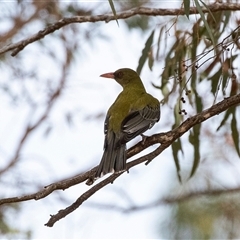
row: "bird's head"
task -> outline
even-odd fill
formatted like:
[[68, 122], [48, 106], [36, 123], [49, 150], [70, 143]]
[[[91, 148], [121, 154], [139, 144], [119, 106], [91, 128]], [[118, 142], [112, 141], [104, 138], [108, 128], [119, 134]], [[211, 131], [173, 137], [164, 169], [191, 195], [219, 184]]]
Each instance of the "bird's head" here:
[[134, 70], [127, 68], [123, 68], [113, 72], [107, 73], [100, 75], [100, 77], [111, 78], [116, 80], [123, 88], [129, 84], [130, 83], [141, 82], [141, 80], [139, 76]]

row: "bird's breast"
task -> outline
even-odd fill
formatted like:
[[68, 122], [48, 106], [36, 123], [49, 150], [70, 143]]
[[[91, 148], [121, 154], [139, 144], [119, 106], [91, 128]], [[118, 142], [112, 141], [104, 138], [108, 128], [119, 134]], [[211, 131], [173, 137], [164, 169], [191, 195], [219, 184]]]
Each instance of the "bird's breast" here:
[[111, 130], [117, 133], [121, 131], [122, 122], [131, 112], [136, 111], [142, 110], [142, 109], [147, 106], [154, 107], [154, 109], [158, 103], [159, 105], [159, 101], [150, 95], [143, 91], [134, 91], [126, 92], [128, 91], [124, 91], [119, 94], [119, 95], [108, 111], [109, 121], [109, 130]]

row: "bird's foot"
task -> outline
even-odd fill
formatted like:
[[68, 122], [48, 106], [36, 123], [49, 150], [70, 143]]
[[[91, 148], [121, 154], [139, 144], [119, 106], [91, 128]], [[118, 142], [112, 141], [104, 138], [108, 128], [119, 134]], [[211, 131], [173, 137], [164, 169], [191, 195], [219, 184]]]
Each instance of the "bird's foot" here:
[[146, 140], [146, 139], [149, 137], [143, 134], [140, 134], [142, 138], [141, 144], [144, 145]]
[[94, 176], [90, 176], [86, 182], [85, 184], [89, 186], [93, 184], [95, 181], [95, 180]]

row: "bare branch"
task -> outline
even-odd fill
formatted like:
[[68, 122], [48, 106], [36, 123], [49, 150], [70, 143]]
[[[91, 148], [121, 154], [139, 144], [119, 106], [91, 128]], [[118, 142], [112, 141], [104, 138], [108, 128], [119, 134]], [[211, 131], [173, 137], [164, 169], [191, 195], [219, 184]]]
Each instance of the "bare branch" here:
[[[185, 15], [185, 12], [183, 8], [179, 9], [172, 9], [150, 8], [140, 7], [124, 11], [119, 13], [115, 16], [111, 14], [107, 14], [94, 16], [77, 16], [68, 18], [64, 18], [49, 26], [35, 34], [23, 40], [13, 44], [10, 44], [0, 49], [0, 54], [13, 50], [11, 56], [15, 56], [28, 45], [43, 38], [49, 34], [69, 24], [73, 23], [98, 22], [102, 21], [109, 22], [113, 20], [120, 19], [126, 19], [132, 17], [136, 15], [157, 16], [168, 16]], [[219, 4], [216, 3], [208, 5], [208, 9], [203, 6], [202, 11], [205, 13], [210, 12], [208, 11], [214, 12], [226, 10], [231, 11], [236, 11], [240, 10], [240, 4], [234, 3], [223, 3]], [[191, 7], [189, 14], [198, 14], [198, 11], [196, 7]]]
[[[169, 146], [178, 138], [188, 131], [191, 128], [195, 125], [201, 123], [214, 116], [224, 111], [230, 107], [240, 103], [240, 94], [230, 97], [214, 105], [208, 109], [190, 118], [183, 122], [180, 126], [169, 132], [165, 133], [165, 136], [161, 134], [157, 134], [150, 137], [146, 139], [143, 143], [139, 143], [132, 148], [128, 152], [128, 158], [131, 154], [135, 155], [150, 145], [152, 145], [155, 143], [162, 143], [157, 149], [150, 153], [144, 156], [132, 161], [127, 164], [127, 168], [129, 169], [136, 165], [146, 161], [147, 159], [147, 164], [149, 163], [157, 156]], [[54, 223], [67, 215], [79, 207], [79, 206], [96, 192], [108, 184], [111, 183], [123, 173], [124, 172], [118, 173], [113, 174], [109, 177], [97, 184], [87, 191], [80, 196], [73, 204], [66, 208], [60, 211], [56, 214], [51, 216], [50, 220], [44, 225], [51, 227], [55, 224]], [[143, 144], [147, 141], [147, 145]], [[140, 146], [144, 145], [144, 147]]]
[[[164, 133], [156, 134], [152, 136], [146, 138], [145, 140], [138, 143], [134, 146], [128, 150], [128, 158], [129, 158], [137, 154], [153, 144], [157, 144], [162, 143], [159, 147], [152, 152], [148, 154], [130, 162], [127, 165], [128, 170], [133, 167], [139, 164], [144, 162], [149, 163], [157, 156], [169, 146], [178, 138], [188, 131], [192, 127], [205, 121], [210, 118], [223, 112], [229, 108], [240, 104], [240, 94], [238, 94], [225, 99], [200, 113], [196, 114], [195, 116], [191, 117], [186, 120], [178, 127], [171, 131]], [[56, 190], [63, 190], [72, 186], [88, 180], [88, 185], [92, 184], [91, 179], [94, 174], [96, 170], [96, 167], [91, 170], [83, 174], [80, 174], [71, 178], [54, 183], [47, 186], [42, 190], [33, 194], [26, 195], [22, 197], [5, 198], [0, 200], [0, 205], [7, 203], [19, 202], [33, 199], [38, 200], [47, 196], [51, 193]], [[96, 192], [108, 184], [111, 183], [123, 173], [116, 173], [103, 180], [94, 186], [84, 193], [71, 205], [65, 209], [61, 210], [56, 214], [51, 216], [50, 220], [45, 225], [50, 227], [54, 225], [55, 222], [63, 218], [75, 210], [85, 201], [89, 198]]]

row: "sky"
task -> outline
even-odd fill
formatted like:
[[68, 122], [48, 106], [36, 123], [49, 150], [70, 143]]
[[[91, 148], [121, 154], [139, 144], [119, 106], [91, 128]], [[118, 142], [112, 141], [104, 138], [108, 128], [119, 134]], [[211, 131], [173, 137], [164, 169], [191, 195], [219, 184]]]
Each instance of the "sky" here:
[[[102, 23], [105, 35], [111, 40], [97, 40], [93, 47], [86, 44], [85, 49], [87, 55], [83, 62], [81, 58], [74, 63], [75, 68], [69, 74], [70, 80], [63, 95], [54, 109], [50, 117], [51, 122], [54, 122], [54, 128], [47, 138], [44, 134], [45, 124], [29, 139], [21, 155], [23, 159], [19, 164], [17, 172], [13, 171], [5, 176], [5, 180], [14, 183], [18, 179], [19, 189], [4, 189], [3, 196], [8, 197], [18, 195], [23, 192], [30, 193], [36, 191], [35, 184], [40, 187], [49, 184], [54, 181], [63, 179], [93, 167], [99, 163], [103, 149], [103, 142], [104, 138], [103, 129], [104, 117], [96, 120], [92, 115], [100, 113], [105, 113], [114, 100], [121, 89], [116, 82], [98, 77], [102, 73], [114, 71], [120, 68], [125, 67], [136, 69], [141, 52], [149, 33], [144, 35], [137, 31], [130, 32], [119, 19], [120, 28], [114, 20], [108, 24]], [[99, 191], [78, 209], [65, 218], [56, 223], [51, 229], [43, 225], [48, 221], [50, 214], [54, 214], [59, 210], [66, 207], [72, 203], [85, 191], [90, 188], [84, 184], [52, 194], [45, 199], [38, 201], [30, 201], [21, 203], [22, 209], [21, 214], [13, 219], [9, 214], [10, 221], [17, 222], [21, 229], [33, 229], [33, 238], [37, 239], [50, 238], [129, 238], [155, 238], [159, 237], [157, 229], [162, 220], [158, 216], [166, 213], [166, 207], [160, 207], [156, 209], [138, 211], [131, 213], [122, 213], [116, 210], [100, 209], [92, 206], [97, 203], [101, 203], [129, 208], [132, 204], [141, 205], [158, 199], [160, 195], [168, 192], [168, 181], [172, 178], [176, 181], [174, 162], [168, 162], [168, 150], [159, 159], [154, 161], [147, 167], [143, 165], [133, 168], [129, 174], [124, 174], [112, 184]], [[7, 137], [1, 140], [1, 153], [4, 157], [11, 156], [12, 150], [16, 145], [26, 123], [29, 109], [25, 108], [9, 107], [9, 103], [2, 97], [1, 115], [5, 116], [0, 127], [0, 134]], [[36, 60], [41, 64], [42, 70], [39, 75], [43, 78], [52, 74], [59, 75], [49, 61], [39, 56], [39, 59], [26, 59], [25, 64], [30, 67]], [[160, 100], [161, 96], [158, 91], [151, 86], [151, 82], [159, 83], [159, 79], [145, 67], [142, 73], [142, 79], [148, 91]], [[77, 109], [74, 118], [75, 125], [69, 128], [62, 115], [70, 109]], [[165, 127], [160, 121], [148, 134], [158, 132]], [[26, 47], [26, 51], [37, 51], [34, 45]], [[40, 27], [36, 25], [32, 32], [37, 32]], [[86, 120], [86, 116], [90, 116], [90, 120]], [[6, 163], [0, 162], [1, 166]]]
[[[141, 52], [152, 29], [144, 35], [138, 31], [129, 31], [120, 19], [118, 28], [117, 22], [101, 23], [100, 27], [107, 39], [98, 39], [92, 44], [82, 43], [85, 52], [84, 59], [80, 56], [76, 58], [72, 68], [68, 75], [68, 84], [46, 123], [31, 136], [24, 148], [17, 169], [5, 175], [1, 182], [10, 184], [0, 190], [1, 196], [7, 197], [20, 195], [20, 193], [31, 193], [36, 191], [36, 185], [40, 188], [51, 183], [90, 169], [99, 163], [103, 150], [104, 135], [103, 130], [104, 116], [98, 118], [94, 117], [99, 114], [105, 114], [122, 88], [115, 81], [98, 77], [103, 73], [111, 72], [123, 67], [136, 69]], [[174, 188], [179, 186], [174, 163], [171, 156], [171, 149], [167, 149], [148, 166], [142, 164], [132, 168], [129, 174], [125, 173], [112, 184], [100, 190], [74, 212], [59, 221], [51, 228], [44, 226], [51, 214], [55, 214], [61, 209], [65, 208], [71, 204], [85, 191], [90, 188], [84, 184], [80, 184], [63, 191], [58, 191], [39, 201], [28, 201], [19, 204], [22, 208], [20, 215], [16, 216], [10, 212], [9, 219], [23, 230], [33, 229], [33, 239], [49, 238], [53, 239], [78, 238], [88, 239], [99, 238], [119, 239], [126, 238], [158, 238], [164, 235], [158, 229], [169, 221], [171, 206], [163, 205], [155, 208], [127, 213], [122, 212], [112, 207], [108, 208], [96, 208], [97, 204], [105, 204], [127, 209], [133, 206], [141, 206], [152, 202], [171, 193]], [[4, 136], [0, 141], [0, 166], [4, 165], [6, 159], [10, 157], [28, 121], [29, 111], [27, 107], [10, 106], [5, 96], [1, 95], [0, 115], [5, 117], [1, 119], [0, 130], [0, 136]], [[39, 79], [50, 77], [56, 80], [60, 73], [54, 64], [41, 54], [37, 54], [39, 50], [36, 44], [31, 44], [22, 51], [31, 54], [35, 53], [36, 57], [23, 59], [26, 68], [40, 63]], [[160, 92], [153, 87], [151, 83], [159, 84], [159, 68], [163, 67], [158, 65], [151, 71], [144, 65], [141, 77], [148, 92], [160, 100], [162, 99]], [[169, 121], [169, 110], [165, 104], [161, 109], [161, 119], [146, 135], [170, 130], [166, 127]], [[70, 110], [75, 110], [73, 125], [69, 127], [63, 115]], [[45, 37], [42, 41], [51, 45], [60, 57], [62, 53], [57, 42], [51, 43], [50, 38]], [[50, 123], [54, 123], [54, 127], [47, 138], [44, 133]], [[188, 171], [191, 167], [191, 162], [183, 161], [182, 169]], [[41, 98], [41, 94], [31, 85], [34, 96]], [[40, 25], [34, 25], [32, 31], [34, 33], [42, 29]], [[186, 160], [191, 158], [191, 149], [184, 154]], [[41, 113], [42, 109], [35, 111], [35, 118]], [[128, 145], [131, 145], [141, 138], [138, 138]], [[155, 147], [152, 147], [142, 153], [148, 152]], [[188, 136], [183, 136], [182, 140], [187, 140]], [[12, 188], [17, 182], [18, 188]], [[180, 1], [170, 1], [175, 3]]]

